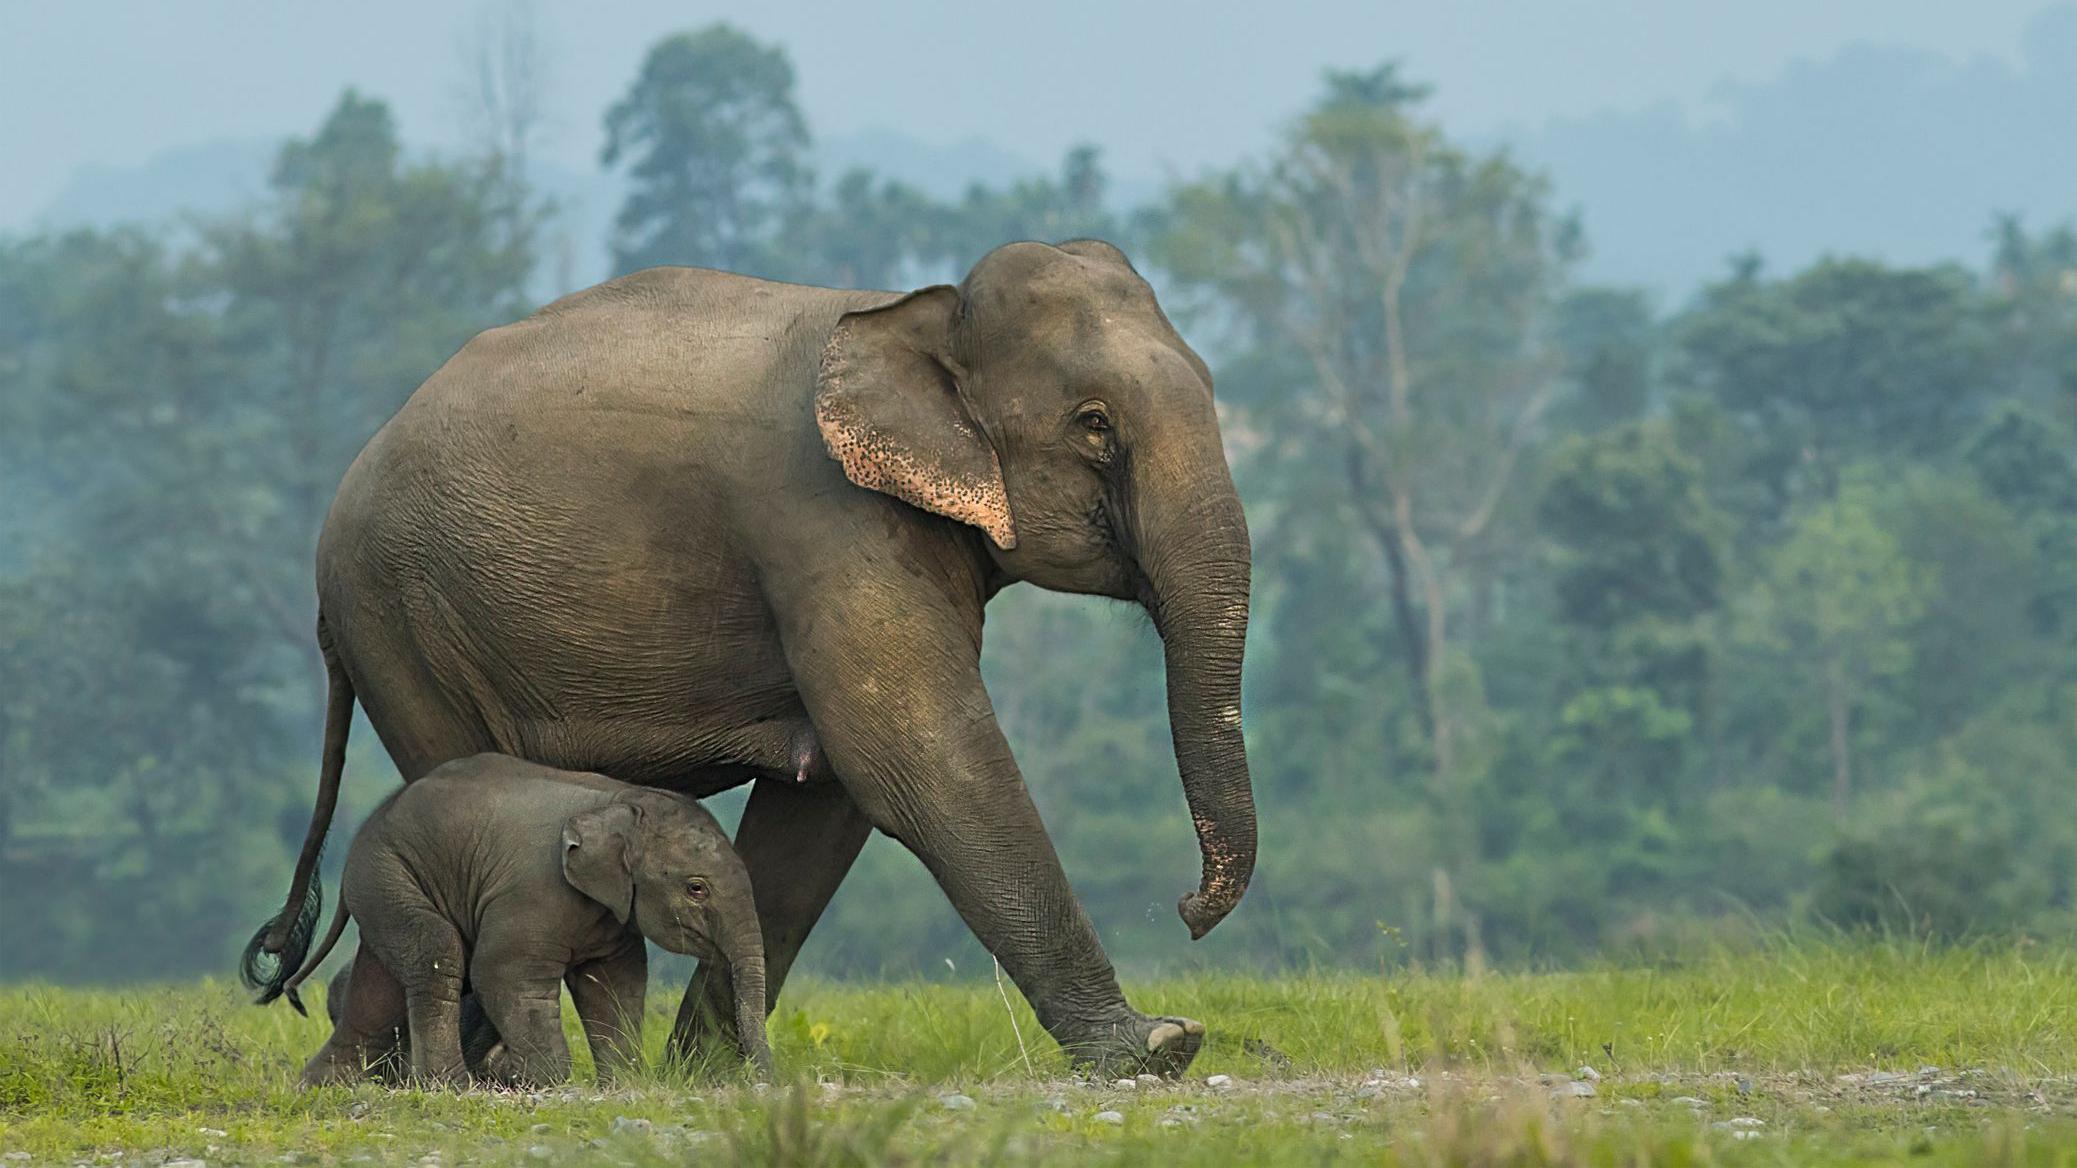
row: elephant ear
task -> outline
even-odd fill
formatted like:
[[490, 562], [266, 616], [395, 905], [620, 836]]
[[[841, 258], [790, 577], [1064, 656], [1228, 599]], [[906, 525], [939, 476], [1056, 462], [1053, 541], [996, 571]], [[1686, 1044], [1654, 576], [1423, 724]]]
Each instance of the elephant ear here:
[[638, 809], [630, 803], [617, 800], [602, 807], [574, 815], [565, 822], [561, 834], [562, 868], [566, 881], [579, 892], [607, 907], [621, 924], [627, 924], [633, 910]]
[[815, 413], [824, 444], [852, 483], [902, 500], [917, 507], [982, 529], [1005, 551], [1017, 544], [997, 452], [962, 404], [959, 381], [962, 372], [951, 354], [952, 333], [959, 311], [959, 293], [949, 285], [921, 289], [884, 306], [847, 313], [839, 321], [824, 350], [816, 384]]

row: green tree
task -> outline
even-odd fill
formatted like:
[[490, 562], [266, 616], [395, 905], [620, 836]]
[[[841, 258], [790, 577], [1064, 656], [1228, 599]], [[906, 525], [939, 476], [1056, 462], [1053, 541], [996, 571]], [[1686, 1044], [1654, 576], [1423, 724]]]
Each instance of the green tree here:
[[1924, 567], [1908, 558], [1899, 540], [1879, 522], [1875, 491], [1865, 484], [1849, 483], [1834, 499], [1806, 507], [1793, 517], [1789, 537], [1769, 555], [1762, 574], [1742, 600], [1745, 635], [1772, 655], [1790, 681], [1823, 702], [1832, 770], [1831, 795], [1835, 818], [1844, 821], [1853, 789], [1852, 717], [1874, 686], [1910, 666], [1911, 643], [1904, 633], [1926, 609], [1932, 584]]
[[1982, 314], [1970, 275], [1958, 267], [1895, 269], [1864, 260], [1827, 259], [1786, 280], [1766, 280], [1750, 261], [1706, 292], [1677, 328], [1682, 381], [1723, 405], [1754, 438], [1754, 454], [1744, 470], [1773, 489], [1772, 517], [1799, 501], [1831, 498], [1846, 463], [1865, 457], [1924, 457], [1950, 446], [1963, 421], [1984, 412], [1993, 384]]
[[782, 47], [762, 44], [728, 24], [715, 24], [698, 31], [669, 37], [652, 46], [634, 83], [606, 114], [603, 166], [624, 166], [631, 186], [617, 218], [612, 244], [616, 271], [625, 272], [660, 264], [686, 264], [782, 276], [779, 231], [803, 211], [810, 194], [811, 176], [805, 160], [810, 135], [794, 100], [795, 72]]

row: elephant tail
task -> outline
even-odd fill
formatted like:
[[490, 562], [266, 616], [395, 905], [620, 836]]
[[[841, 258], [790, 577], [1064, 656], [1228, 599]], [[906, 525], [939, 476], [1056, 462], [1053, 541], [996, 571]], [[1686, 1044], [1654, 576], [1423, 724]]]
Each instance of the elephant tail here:
[[281, 985], [279, 991], [300, 1014], [308, 1015], [299, 997], [299, 986], [313, 975], [339, 941], [351, 914], [342, 895], [327, 933], [301, 967]]
[[[259, 993], [258, 1004], [266, 1004], [287, 990], [290, 973], [302, 967], [321, 914], [323, 893], [317, 869], [336, 806], [355, 699], [352, 684], [339, 659], [328, 626], [320, 614], [316, 635], [328, 675], [328, 699], [320, 780], [312, 817], [283, 910], [259, 929], [245, 948], [240, 965], [241, 982]], [[299, 1000], [291, 993], [291, 1004], [302, 1010]]]

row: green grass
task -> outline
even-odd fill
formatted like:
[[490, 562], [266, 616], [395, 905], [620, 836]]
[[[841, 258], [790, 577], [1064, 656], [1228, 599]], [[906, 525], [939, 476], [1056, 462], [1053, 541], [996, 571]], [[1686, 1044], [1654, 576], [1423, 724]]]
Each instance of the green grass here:
[[[1136, 1005], [1205, 1019], [1212, 1035], [1188, 1082], [1128, 1088], [1078, 1082], [1012, 990], [1009, 1010], [996, 984], [790, 985], [772, 1027], [783, 1084], [754, 1090], [731, 1071], [686, 1079], [655, 1070], [608, 1092], [595, 1087], [581, 1053], [577, 1083], [546, 1092], [419, 1093], [368, 1086], [296, 1092], [293, 1077], [326, 1028], [283, 1007], [251, 1008], [226, 984], [119, 990], [0, 988], [0, 1154], [39, 1163], [141, 1161], [422, 1163], [731, 1162], [801, 1164], [990, 1162], [1488, 1164], [2077, 1164], [2077, 952], [2037, 947], [1808, 946], [1784, 943], [1651, 966], [1564, 973], [1200, 976], [1128, 986]], [[647, 1040], [660, 1050], [676, 992], [653, 991]], [[1582, 1063], [1600, 1073], [1593, 1097], [1559, 1098]], [[942, 1098], [957, 1091], [975, 1102], [954, 1110]]]

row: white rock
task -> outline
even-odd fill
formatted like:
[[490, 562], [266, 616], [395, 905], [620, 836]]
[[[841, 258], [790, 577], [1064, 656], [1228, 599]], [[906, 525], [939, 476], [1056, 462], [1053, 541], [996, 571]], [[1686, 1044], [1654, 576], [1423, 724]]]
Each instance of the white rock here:
[[201, 1159], [191, 1158], [167, 1160], [161, 1168], [207, 1168], [207, 1162]]
[[1136, 1090], [1139, 1084], [1137, 1079], [1133, 1078], [1122, 1078], [1115, 1081], [1113, 1085], [1118, 1089], [1125, 1090]]
[[209, 1137], [218, 1138], [226, 1137], [228, 1133], [224, 1130], [207, 1127], [197, 1127], [196, 1133]]
[[1113, 1125], [1122, 1125], [1124, 1117], [1120, 1112], [1113, 1110], [1106, 1110], [1097, 1113], [1093, 1116], [1093, 1120], [1098, 1123]]
[[1225, 1074], [1215, 1074], [1207, 1077], [1205, 1081], [1207, 1086], [1214, 1088], [1230, 1088], [1233, 1084], [1232, 1078]]
[[961, 1111], [974, 1109], [976, 1105], [974, 1100], [969, 1096], [959, 1093], [953, 1093], [940, 1096], [939, 1101], [941, 1106], [948, 1110]]
[[1669, 1101], [1674, 1104], [1686, 1106], [1697, 1109], [1707, 1108], [1708, 1104], [1706, 1100], [1692, 1096], [1678, 1096]]
[[1136, 1082], [1142, 1086], [1158, 1086], [1160, 1082], [1159, 1076], [1149, 1073], [1140, 1073], [1136, 1078]]
[[1589, 1065], [1582, 1065], [1575, 1073], [1577, 1078], [1583, 1080], [1591, 1082], [1598, 1082], [1602, 1077], [1596, 1069]]
[[526, 1154], [531, 1158], [544, 1161], [553, 1158], [553, 1151], [546, 1146], [537, 1144], [529, 1147]]
[[609, 1130], [614, 1134], [633, 1133], [646, 1134], [652, 1131], [653, 1123], [647, 1118], [633, 1118], [625, 1116], [617, 1116], [612, 1120]]
[[1562, 1083], [1552, 1089], [1553, 1096], [1561, 1098], [1588, 1098], [1597, 1096], [1597, 1090], [1591, 1082], [1573, 1080]]

